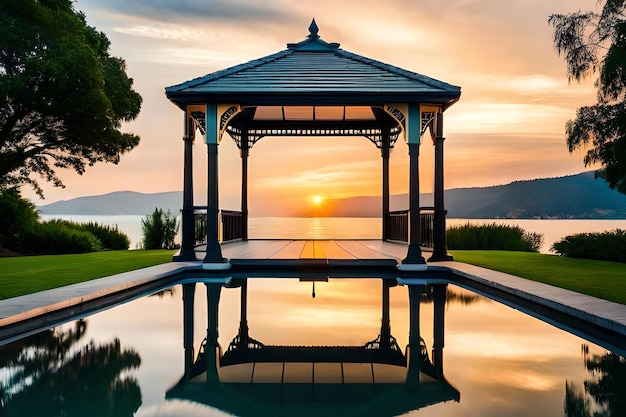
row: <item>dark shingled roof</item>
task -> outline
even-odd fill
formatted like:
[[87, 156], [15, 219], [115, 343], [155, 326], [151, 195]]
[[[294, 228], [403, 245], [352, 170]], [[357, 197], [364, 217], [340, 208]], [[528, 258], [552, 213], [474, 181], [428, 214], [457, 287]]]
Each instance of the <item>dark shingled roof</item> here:
[[172, 101], [182, 106], [187, 103], [222, 102], [234, 102], [251, 105], [306, 104], [330, 105], [337, 104], [373, 104], [387, 102], [418, 102], [442, 104], [446, 107], [456, 102], [462, 93], [459, 87], [340, 49], [339, 44], [326, 42], [317, 36], [317, 27], [313, 20], [308, 38], [296, 44], [288, 44], [286, 50], [166, 88], [166, 95]]

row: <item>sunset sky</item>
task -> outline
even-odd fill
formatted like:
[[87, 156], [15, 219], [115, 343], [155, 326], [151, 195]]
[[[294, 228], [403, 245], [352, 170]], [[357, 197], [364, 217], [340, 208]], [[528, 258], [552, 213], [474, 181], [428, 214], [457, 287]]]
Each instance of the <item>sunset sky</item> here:
[[[76, 0], [75, 7], [85, 13], [89, 24], [106, 33], [112, 43], [111, 54], [126, 59], [127, 69], [144, 101], [139, 118], [123, 128], [141, 136], [140, 146], [123, 157], [119, 165], [100, 165], [89, 169], [82, 177], [67, 171], [60, 174], [67, 187], [63, 190], [44, 183], [45, 201], [41, 201], [28, 189], [23, 192], [38, 205], [125, 189], [147, 193], [182, 190], [182, 116], [180, 110], [164, 97], [165, 87], [286, 49], [286, 44], [305, 39], [311, 18], [315, 17], [323, 40], [340, 43], [343, 49], [463, 87], [461, 100], [446, 112], [446, 188], [498, 185], [517, 180], [573, 174], [588, 170], [582, 163], [583, 151], [570, 155], [565, 145], [564, 126], [580, 106], [595, 103], [593, 80], [580, 84], [568, 84], [563, 61], [554, 53], [548, 19], [550, 13], [595, 9], [596, 0], [459, 0], [444, 2], [432, 0], [368, 0], [352, 1], [312, 0], [266, 0], [262, 2], [237, 0], [107, 0]], [[315, 194], [324, 199], [380, 194], [381, 160], [379, 151], [366, 138], [264, 138], [251, 150], [249, 172], [251, 214], [263, 212], [269, 205], [300, 209], [311, 204]], [[219, 146], [221, 208], [238, 209], [240, 186], [240, 158], [234, 142], [227, 137]], [[391, 193], [406, 193], [408, 182], [408, 147], [399, 141], [392, 153]], [[198, 141], [194, 147], [196, 204], [202, 204], [206, 190], [206, 147]], [[433, 146], [422, 145], [422, 191], [432, 190], [431, 160]]]

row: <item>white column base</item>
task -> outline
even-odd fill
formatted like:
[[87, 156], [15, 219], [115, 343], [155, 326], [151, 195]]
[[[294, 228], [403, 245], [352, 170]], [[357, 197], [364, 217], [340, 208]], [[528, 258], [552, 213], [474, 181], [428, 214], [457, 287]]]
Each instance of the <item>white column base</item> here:
[[215, 270], [213, 271], [227, 270], [231, 268], [232, 264], [229, 262], [222, 262], [218, 263], [202, 263], [202, 269], [205, 270]]
[[401, 271], [424, 271], [428, 270], [428, 265], [424, 263], [425, 264], [401, 264], [397, 266], [397, 269]]

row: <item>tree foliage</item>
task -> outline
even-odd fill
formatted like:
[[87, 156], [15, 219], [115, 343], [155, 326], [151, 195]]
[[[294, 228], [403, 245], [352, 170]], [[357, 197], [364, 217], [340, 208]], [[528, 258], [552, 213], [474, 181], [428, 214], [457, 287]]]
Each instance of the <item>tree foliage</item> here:
[[601, 12], [581, 11], [568, 14], [552, 14], [547, 22], [554, 27], [553, 37], [555, 50], [565, 59], [569, 81], [580, 81], [584, 78], [597, 74], [597, 104], [578, 108], [576, 118], [566, 123], [567, 146], [570, 152], [583, 147], [588, 147], [584, 161], [585, 165], [601, 164], [601, 168], [596, 171], [596, 178], [603, 178], [611, 188], [626, 194], [626, 4], [626, 0], [605, 0]]
[[74, 9], [72, 0], [0, 0], [0, 187], [30, 184], [41, 197], [44, 193], [32, 173], [57, 186], [64, 186], [55, 169], [71, 169], [82, 175], [87, 167], [99, 162], [119, 163], [120, 155], [132, 150], [139, 142], [139, 136], [120, 131], [122, 122], [134, 120], [139, 113], [142, 99], [132, 88], [133, 80], [126, 75], [126, 65], [123, 59], [108, 55], [110, 43], [105, 34], [87, 25], [85, 15]]
[[34, 227], [38, 224], [39, 215], [34, 204], [27, 199], [21, 197], [20, 193], [14, 189], [0, 189], [0, 246], [10, 250], [13, 244], [19, 241]]

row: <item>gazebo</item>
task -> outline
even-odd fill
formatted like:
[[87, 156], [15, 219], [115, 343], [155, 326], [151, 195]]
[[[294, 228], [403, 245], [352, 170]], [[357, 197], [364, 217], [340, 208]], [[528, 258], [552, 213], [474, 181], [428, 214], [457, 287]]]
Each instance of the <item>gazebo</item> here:
[[[443, 180], [443, 112], [461, 98], [459, 87], [343, 50], [338, 43], [329, 43], [320, 38], [316, 21], [312, 20], [306, 40], [289, 44], [283, 51], [166, 88], [166, 97], [184, 111], [184, 177], [181, 251], [174, 259], [181, 261], [196, 260], [195, 248], [197, 233], [194, 217], [192, 156], [195, 131], [199, 130], [205, 139], [208, 155], [208, 187], [204, 265], [205, 269], [220, 269], [227, 261], [221, 256], [220, 229], [224, 234], [222, 241], [237, 239], [247, 240], [248, 202], [248, 158], [250, 149], [262, 138], [273, 136], [356, 136], [368, 138], [380, 151], [382, 158], [382, 240], [392, 241], [405, 240], [408, 244], [407, 254], [399, 267], [411, 270], [422, 270], [426, 263], [420, 246], [419, 149], [425, 133], [430, 130], [435, 148], [433, 251], [429, 261], [450, 260], [445, 243], [445, 216]], [[241, 212], [220, 212], [218, 205], [218, 146], [225, 134], [232, 138], [240, 150], [242, 175]], [[409, 157], [409, 211], [401, 216], [389, 211], [389, 155], [399, 138], [407, 144]]]

